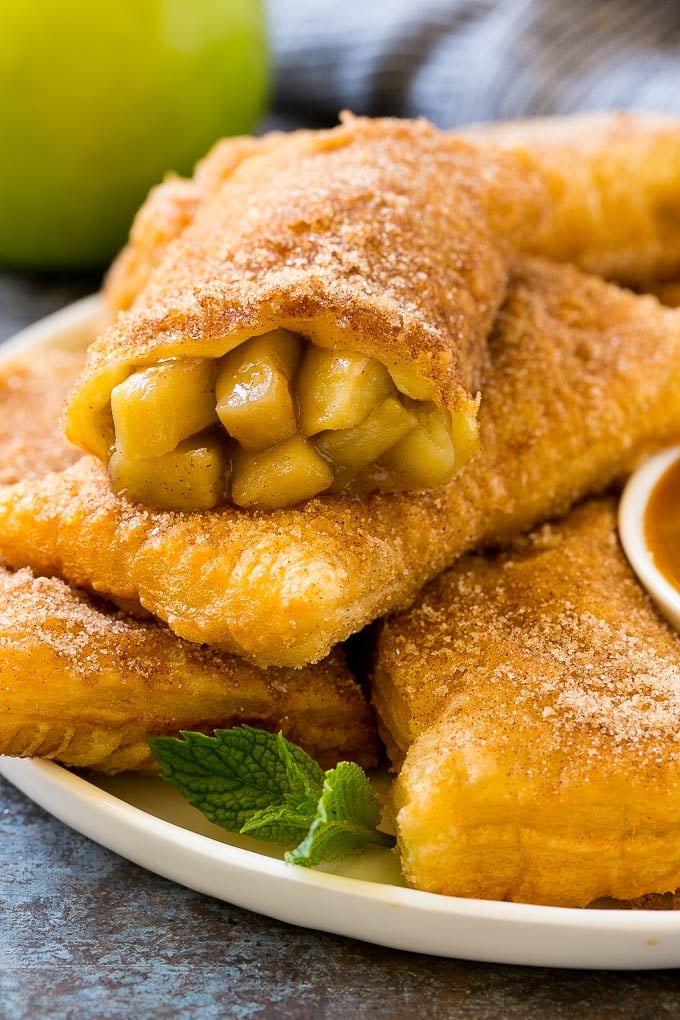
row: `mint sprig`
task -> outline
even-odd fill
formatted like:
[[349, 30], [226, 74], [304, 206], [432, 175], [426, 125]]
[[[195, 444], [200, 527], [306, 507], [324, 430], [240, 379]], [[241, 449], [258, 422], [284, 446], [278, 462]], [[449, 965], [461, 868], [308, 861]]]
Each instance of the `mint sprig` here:
[[392, 846], [395, 839], [376, 829], [380, 819], [380, 809], [364, 770], [357, 763], [341, 762], [333, 769], [326, 772], [320, 797], [316, 806], [316, 811], [306, 836], [295, 849], [285, 854], [285, 860], [291, 863], [309, 867], [361, 852], [365, 846], [372, 843], [384, 846]]
[[182, 732], [182, 739], [171, 737], [152, 738], [148, 744], [160, 765], [163, 778], [178, 789], [188, 801], [215, 823], [230, 831], [295, 848], [284, 855], [287, 862], [309, 867], [361, 852], [367, 844], [393, 846], [394, 838], [379, 831], [380, 809], [363, 769], [354, 763], [342, 762], [335, 768], [324, 772], [308, 754], [280, 735], [246, 726], [225, 730], [216, 730], [213, 737], [188, 731]]

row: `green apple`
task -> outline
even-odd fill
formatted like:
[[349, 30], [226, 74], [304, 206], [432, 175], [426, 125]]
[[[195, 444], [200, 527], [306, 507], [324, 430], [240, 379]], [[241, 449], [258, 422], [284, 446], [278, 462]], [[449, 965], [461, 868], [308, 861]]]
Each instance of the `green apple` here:
[[13, 266], [52, 269], [98, 267], [107, 262], [124, 241], [132, 216], [151, 186], [171, 170], [186, 175], [217, 137], [249, 132], [264, 109], [267, 81], [267, 52], [263, 10], [259, 0], [17, 0], [0, 4], [0, 261]]

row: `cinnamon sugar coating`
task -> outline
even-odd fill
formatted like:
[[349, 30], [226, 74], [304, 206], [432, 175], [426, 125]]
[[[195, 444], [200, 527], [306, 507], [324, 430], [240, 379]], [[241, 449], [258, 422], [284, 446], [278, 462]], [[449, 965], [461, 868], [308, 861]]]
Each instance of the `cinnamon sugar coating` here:
[[135, 599], [184, 638], [225, 647], [264, 665], [299, 665], [322, 658], [335, 643], [391, 609], [406, 605], [425, 583], [470, 548], [501, 542], [568, 508], [583, 495], [601, 490], [627, 473], [647, 450], [680, 436], [680, 322], [677, 312], [567, 267], [530, 259], [518, 265], [490, 338], [491, 366], [483, 382], [484, 396], [480, 412], [482, 450], [450, 483], [429, 492], [379, 494], [364, 502], [339, 497], [316, 499], [298, 508], [263, 514], [230, 509], [186, 514], [139, 509], [112, 495], [103, 466], [89, 457], [62, 473], [0, 490], [0, 553], [13, 566], [31, 565], [38, 573], [62, 576], [74, 583], [117, 598]]
[[[55, 578], [33, 576], [26, 568], [13, 573], [0, 566], [0, 754], [47, 757], [71, 765], [107, 772], [155, 769], [146, 740], [158, 734], [178, 735], [181, 729], [211, 730], [246, 722], [284, 733], [328, 767], [345, 758], [370, 766], [377, 762], [378, 744], [372, 712], [339, 648], [321, 664], [302, 670], [261, 670], [235, 657], [182, 641], [157, 621], [135, 620], [104, 601], [92, 599]], [[9, 482], [57, 471], [82, 456], [80, 451], [66, 445], [56, 426], [64, 397], [82, 366], [83, 354], [43, 349], [11, 357], [0, 365], [0, 476]]]
[[425, 589], [412, 609], [383, 623], [376, 654], [374, 698], [395, 762], [404, 760], [392, 794], [404, 870], [410, 883], [422, 889], [454, 895], [581, 907], [603, 896], [629, 901], [647, 894], [663, 894], [680, 887], [680, 637], [660, 618], [633, 575], [617, 542], [614, 503], [593, 501], [573, 511], [565, 521], [543, 527], [496, 557], [467, 556]]
[[[321, 346], [364, 354], [386, 364], [400, 389], [414, 399], [429, 400], [474, 419], [478, 410], [476, 396], [485, 359], [485, 341], [504, 292], [507, 275], [506, 249], [514, 232], [525, 230], [527, 221], [542, 214], [542, 188], [530, 172], [520, 174], [515, 157], [482, 155], [470, 144], [439, 132], [423, 121], [349, 119], [329, 131], [304, 131], [262, 142], [258, 151], [236, 165], [229, 145], [213, 154], [196, 186], [205, 196], [189, 224], [166, 249], [130, 311], [122, 315], [89, 349], [86, 370], [73, 395], [67, 415], [67, 434], [75, 442], [104, 459], [108, 446], [94, 444], [87, 425], [109, 401], [111, 389], [133, 368], [173, 357], [219, 357], [242, 340], [283, 326]], [[216, 174], [221, 155], [228, 163], [229, 173]], [[155, 249], [152, 218], [150, 246]]]
[[[517, 172], [533, 182], [526, 190], [511, 189], [510, 199], [515, 204], [512, 234], [522, 251], [575, 263], [582, 269], [636, 288], [647, 288], [655, 281], [680, 277], [680, 199], [676, 183], [680, 174], [680, 122], [673, 116], [636, 112], [583, 114], [556, 118], [535, 118], [479, 125], [455, 131], [457, 136], [489, 150], [501, 148], [515, 157]], [[200, 205], [218, 190], [240, 163], [267, 147], [274, 148], [283, 138], [274, 132], [259, 139], [245, 138], [221, 140], [198, 166], [192, 180], [171, 179], [153, 190], [135, 220], [128, 244], [111, 268], [104, 291], [110, 322], [119, 310], [127, 310], [143, 289], [153, 268], [161, 262], [167, 246], [191, 223]], [[488, 207], [496, 229], [503, 230], [501, 195], [492, 196]], [[505, 181], [492, 176], [488, 183], [494, 188]], [[536, 216], [537, 200], [543, 210]], [[529, 216], [520, 215], [523, 204]]]
[[136, 620], [71, 588], [56, 578], [36, 578], [26, 569], [13, 573], [0, 569], [0, 754], [52, 758], [65, 764], [105, 772], [157, 770], [147, 742], [150, 736], [179, 734], [181, 730], [211, 731], [245, 723], [283, 733], [327, 767], [349, 758], [369, 767], [377, 764], [378, 744], [371, 711], [339, 648], [321, 664], [301, 670], [262, 670], [234, 657], [182, 641], [157, 622]]
[[617, 113], [601, 112], [564, 117], [535, 118], [478, 125], [458, 133], [497, 152], [498, 147], [524, 161], [543, 180], [549, 197], [545, 216], [538, 222], [538, 229], [528, 231], [522, 247], [524, 252], [575, 263], [585, 270], [635, 288], [646, 289], [653, 281], [680, 277], [680, 193], [676, 184], [680, 176], [680, 120], [672, 115], [644, 112]]
[[65, 440], [57, 425], [66, 397], [83, 366], [84, 353], [55, 349], [45, 349], [37, 357], [35, 351], [14, 355], [0, 363], [0, 484], [10, 484], [23, 478], [38, 477], [50, 471], [58, 471], [72, 464], [82, 456], [82, 452]]
[[237, 167], [247, 158], [277, 144], [282, 135], [272, 132], [262, 139], [247, 136], [224, 139], [217, 143], [206, 158], [197, 165], [194, 177], [190, 179], [171, 176], [153, 189], [135, 217], [128, 242], [109, 269], [103, 286], [104, 312], [102, 328], [114, 320], [118, 312], [129, 309], [147, 282], [152, 271], [160, 262], [168, 245], [179, 237], [192, 222], [201, 203], [219, 189]]

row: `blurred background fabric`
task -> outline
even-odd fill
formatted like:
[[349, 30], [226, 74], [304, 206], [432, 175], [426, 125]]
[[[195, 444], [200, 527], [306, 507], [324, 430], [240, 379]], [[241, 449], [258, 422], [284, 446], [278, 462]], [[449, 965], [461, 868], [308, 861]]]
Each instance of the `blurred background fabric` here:
[[444, 129], [462, 123], [530, 115], [564, 114], [597, 108], [629, 108], [680, 111], [680, 0], [335, 0], [268, 0], [270, 27], [276, 70], [274, 103], [276, 112], [294, 121], [333, 124], [340, 108], [367, 115], [425, 116]]

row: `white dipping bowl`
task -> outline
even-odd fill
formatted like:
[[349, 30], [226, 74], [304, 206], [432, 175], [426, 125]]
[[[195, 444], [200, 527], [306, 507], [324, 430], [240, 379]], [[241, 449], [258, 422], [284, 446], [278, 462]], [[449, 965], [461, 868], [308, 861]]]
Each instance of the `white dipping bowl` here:
[[620, 502], [618, 518], [619, 535], [625, 553], [633, 569], [661, 612], [676, 629], [680, 630], [680, 594], [658, 569], [645, 539], [644, 528], [644, 518], [650, 495], [659, 480], [680, 456], [680, 446], [675, 446], [656, 454], [638, 468], [628, 481]]

